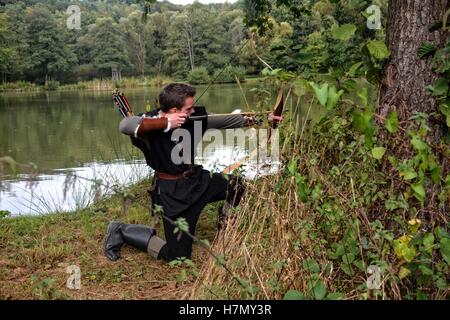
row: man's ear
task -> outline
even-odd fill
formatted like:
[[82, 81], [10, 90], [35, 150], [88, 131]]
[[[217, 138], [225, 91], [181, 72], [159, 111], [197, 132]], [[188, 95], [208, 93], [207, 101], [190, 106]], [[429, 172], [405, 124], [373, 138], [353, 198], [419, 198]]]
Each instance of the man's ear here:
[[175, 107], [171, 107], [173, 108], [169, 109], [168, 113], [176, 113], [177, 112], [177, 108]]

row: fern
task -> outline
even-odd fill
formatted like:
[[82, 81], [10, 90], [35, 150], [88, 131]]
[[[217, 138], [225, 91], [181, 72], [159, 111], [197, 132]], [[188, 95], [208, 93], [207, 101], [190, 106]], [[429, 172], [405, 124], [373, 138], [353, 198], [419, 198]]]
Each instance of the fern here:
[[423, 43], [418, 50], [418, 56], [422, 59], [430, 55], [435, 53], [437, 49], [433, 44], [429, 43]]

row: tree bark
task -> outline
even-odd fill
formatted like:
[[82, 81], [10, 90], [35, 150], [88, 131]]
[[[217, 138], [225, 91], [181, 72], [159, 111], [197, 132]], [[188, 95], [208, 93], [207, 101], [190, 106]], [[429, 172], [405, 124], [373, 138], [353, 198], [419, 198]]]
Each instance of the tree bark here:
[[[398, 113], [400, 121], [406, 120], [416, 111], [427, 113], [438, 112], [438, 105], [436, 101], [426, 90], [426, 86], [433, 83], [437, 77], [433, 72], [431, 66], [432, 56], [421, 60], [416, 52], [424, 42], [434, 43], [439, 48], [446, 44], [447, 33], [442, 31], [442, 27], [436, 32], [430, 32], [429, 28], [437, 22], [442, 21], [443, 15], [449, 6], [450, 0], [389, 0], [389, 6], [387, 24], [387, 43], [392, 55], [385, 69], [381, 83], [380, 102], [378, 113], [383, 119], [394, 107]], [[436, 126], [433, 130], [439, 130]], [[435, 132], [438, 136], [441, 134]]]
[[[436, 81], [438, 76], [432, 71], [432, 55], [422, 60], [418, 55], [418, 50], [423, 43], [433, 43], [436, 47], [441, 48], [446, 44], [449, 34], [441, 29], [433, 32], [429, 30], [435, 23], [442, 22], [445, 13], [449, 7], [450, 0], [389, 0], [387, 31], [387, 41], [391, 54], [390, 59], [385, 68], [381, 82], [380, 95], [380, 101], [377, 112], [379, 122], [383, 122], [390, 111], [396, 110], [400, 121], [406, 121], [416, 112], [421, 112], [429, 115], [434, 112], [436, 116], [428, 117], [428, 126], [431, 130], [426, 137], [433, 147], [433, 150], [442, 169], [441, 177], [445, 177], [449, 171], [449, 158], [435, 146], [440, 146], [446, 125], [445, 120], [439, 109], [438, 101], [425, 88]], [[441, 190], [439, 186], [429, 183], [425, 186], [427, 197], [424, 206], [421, 210], [422, 216], [434, 221], [446, 221], [446, 213], [449, 206], [439, 207], [438, 195]], [[390, 140], [389, 150], [400, 160], [410, 159], [415, 153], [410, 143], [410, 138], [406, 132], [399, 131], [395, 139]], [[391, 166], [387, 160], [384, 163], [384, 171], [389, 173]], [[402, 188], [397, 185], [393, 188]]]

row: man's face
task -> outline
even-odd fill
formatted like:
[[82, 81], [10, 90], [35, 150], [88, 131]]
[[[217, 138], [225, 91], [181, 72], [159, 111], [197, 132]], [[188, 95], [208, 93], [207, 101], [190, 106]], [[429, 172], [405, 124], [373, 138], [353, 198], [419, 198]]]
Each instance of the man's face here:
[[192, 97], [187, 97], [184, 102], [184, 104], [180, 111], [180, 112], [184, 112], [189, 117], [193, 112], [194, 114], [194, 98]]

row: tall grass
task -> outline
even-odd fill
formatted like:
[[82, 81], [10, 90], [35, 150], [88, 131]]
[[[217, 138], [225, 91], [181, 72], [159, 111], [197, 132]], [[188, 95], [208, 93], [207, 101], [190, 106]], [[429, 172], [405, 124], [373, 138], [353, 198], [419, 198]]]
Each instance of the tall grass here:
[[[308, 117], [292, 116], [281, 129], [280, 154], [284, 165], [278, 174], [260, 178], [247, 184], [246, 194], [227, 227], [214, 241], [211, 249], [225, 261], [228, 270], [218, 267], [216, 259], [211, 258], [203, 264], [190, 295], [192, 299], [418, 299], [445, 299], [448, 295], [448, 287], [445, 280], [448, 275], [448, 264], [444, 245], [448, 243], [447, 220], [444, 207], [433, 215], [433, 221], [427, 222], [429, 216], [422, 213], [414, 214], [414, 208], [421, 205], [413, 198], [401, 201], [402, 195], [397, 176], [388, 171], [371, 154], [372, 147], [365, 146], [364, 136], [353, 127], [344, 105], [340, 110], [325, 117], [315, 125], [307, 125]], [[376, 287], [369, 286], [372, 267], [379, 267], [380, 281]], [[415, 253], [405, 261], [403, 254], [406, 249]], [[306, 114], [315, 112], [316, 108], [312, 103]], [[405, 239], [416, 239], [405, 245]], [[426, 247], [422, 243], [435, 243]], [[422, 224], [419, 231], [416, 224]]]

